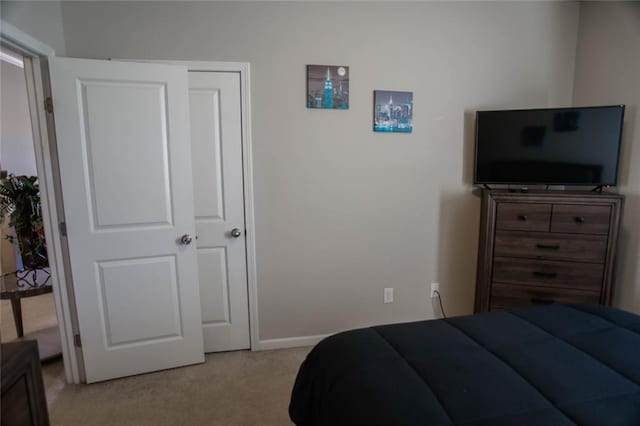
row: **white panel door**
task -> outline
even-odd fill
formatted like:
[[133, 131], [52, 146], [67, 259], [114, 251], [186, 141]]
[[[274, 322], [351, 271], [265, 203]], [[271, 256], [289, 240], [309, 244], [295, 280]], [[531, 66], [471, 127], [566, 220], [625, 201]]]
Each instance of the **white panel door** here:
[[195, 235], [190, 149], [188, 76], [186, 67], [62, 58], [50, 58], [50, 74], [64, 211], [67, 229], [71, 271], [87, 382], [92, 382], [179, 366], [204, 361], [197, 269], [196, 246], [181, 243], [182, 234]]
[[246, 349], [250, 347], [245, 241], [243, 185], [240, 74], [233, 72], [199, 72], [189, 72], [190, 108], [196, 228], [204, 346], [206, 352]]

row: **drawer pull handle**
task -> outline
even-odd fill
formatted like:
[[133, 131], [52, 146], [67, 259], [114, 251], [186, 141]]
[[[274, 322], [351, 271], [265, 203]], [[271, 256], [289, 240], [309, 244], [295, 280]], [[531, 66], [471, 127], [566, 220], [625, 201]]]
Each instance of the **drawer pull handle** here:
[[556, 250], [560, 249], [560, 246], [557, 244], [536, 244], [536, 247], [540, 249]]
[[527, 216], [525, 215], [519, 215], [517, 216], [518, 220], [525, 221], [527, 220]]
[[555, 272], [549, 272], [533, 271], [532, 273], [534, 276], [548, 278], [553, 278], [557, 277], [558, 274]]
[[583, 217], [577, 216], [574, 218], [576, 223], [583, 223], [585, 222], [585, 218]]
[[552, 299], [549, 299], [532, 297], [530, 300], [532, 304], [553, 304], [556, 302]]

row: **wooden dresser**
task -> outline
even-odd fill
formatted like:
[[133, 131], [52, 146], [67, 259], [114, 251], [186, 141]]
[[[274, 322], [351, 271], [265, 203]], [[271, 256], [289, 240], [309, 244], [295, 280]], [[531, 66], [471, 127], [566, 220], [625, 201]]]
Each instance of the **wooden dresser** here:
[[618, 194], [583, 192], [511, 192], [504, 190], [485, 190], [482, 194], [482, 204], [475, 304], [475, 312], [494, 311], [556, 303], [591, 303], [610, 304], [612, 291], [615, 255], [623, 201], [623, 196]]
[[46, 397], [44, 388], [37, 342], [30, 340], [2, 343], [0, 347], [1, 355], [1, 371], [0, 426], [48, 426], [49, 422]]

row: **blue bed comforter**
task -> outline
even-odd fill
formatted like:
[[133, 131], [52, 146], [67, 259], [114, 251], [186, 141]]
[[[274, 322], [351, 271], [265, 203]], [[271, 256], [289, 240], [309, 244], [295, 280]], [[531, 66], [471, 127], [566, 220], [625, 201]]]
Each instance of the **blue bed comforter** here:
[[297, 425], [432, 425], [501, 426], [551, 425], [640, 426], [640, 316], [598, 305], [578, 306], [552, 305], [533, 309], [488, 313], [438, 320], [379, 326], [340, 333], [323, 340], [310, 353], [298, 372], [290, 404], [290, 417]]

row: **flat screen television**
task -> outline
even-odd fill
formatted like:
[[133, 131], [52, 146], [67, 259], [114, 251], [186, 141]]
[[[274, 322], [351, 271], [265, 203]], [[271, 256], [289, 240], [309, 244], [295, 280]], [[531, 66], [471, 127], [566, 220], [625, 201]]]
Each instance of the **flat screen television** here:
[[476, 112], [476, 134], [474, 184], [507, 184], [586, 185], [601, 186], [616, 185], [625, 105], [608, 106], [515, 110], [481, 111]]

